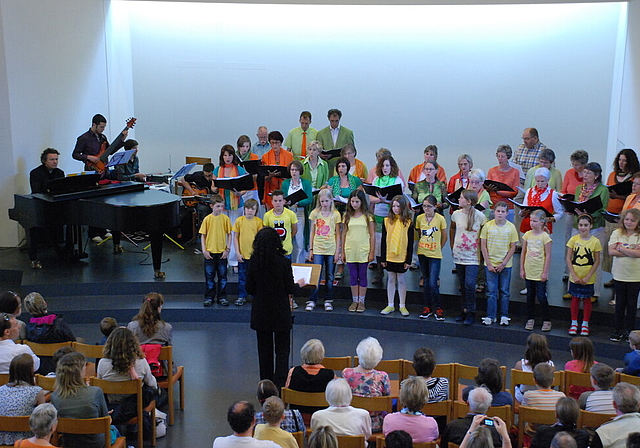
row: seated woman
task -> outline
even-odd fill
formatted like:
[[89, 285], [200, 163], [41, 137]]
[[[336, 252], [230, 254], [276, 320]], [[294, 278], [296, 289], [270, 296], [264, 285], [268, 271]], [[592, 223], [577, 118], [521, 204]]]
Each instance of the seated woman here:
[[23, 448], [42, 447], [53, 447], [50, 440], [57, 427], [58, 415], [56, 408], [51, 403], [44, 403], [37, 406], [33, 411], [29, 420], [29, 427], [35, 436], [28, 439], [22, 439], [16, 442], [16, 446]]
[[371, 435], [371, 419], [368, 411], [350, 406], [352, 398], [351, 388], [345, 379], [341, 378], [337, 378], [330, 381], [326, 388], [325, 394], [329, 407], [314, 413], [311, 418], [311, 429], [314, 430], [321, 426], [330, 426], [334, 431], [336, 435], [364, 435], [366, 441]]
[[[374, 369], [381, 360], [383, 356], [383, 350], [377, 339], [369, 337], [360, 341], [355, 350], [359, 360], [359, 365], [354, 368], [345, 368], [343, 371], [343, 377], [348, 383], [354, 395], [364, 397], [371, 397], [386, 396], [390, 395], [391, 389], [389, 377], [386, 372]], [[371, 412], [372, 428], [373, 433], [382, 431], [382, 421], [386, 413], [380, 412]]]
[[313, 431], [309, 437], [308, 442], [307, 448], [338, 448], [338, 443], [337, 438], [333, 430], [330, 426], [320, 426]]
[[[36, 406], [45, 402], [45, 398], [44, 393], [41, 387], [35, 385], [34, 380], [34, 369], [33, 358], [27, 354], [22, 354], [13, 358], [10, 365], [9, 380], [7, 384], [0, 386], [0, 415], [7, 416], [23, 416], [30, 415]], [[16, 440], [28, 438], [32, 435], [28, 432], [0, 432], [0, 445], [13, 445]]]
[[[484, 421], [487, 417], [484, 415], [479, 414], [474, 417], [471, 425], [459, 447], [462, 448], [493, 448], [494, 446], [492, 435], [489, 427], [484, 425]], [[509, 429], [504, 421], [498, 417], [492, 417], [491, 420], [493, 420], [494, 426], [502, 441], [501, 448], [511, 448], [511, 441], [509, 437]]]
[[163, 294], [154, 292], [149, 292], [144, 298], [138, 314], [132, 320], [127, 326], [137, 339], [140, 344], [158, 344], [164, 346], [168, 346], [172, 345], [172, 328], [171, 324], [164, 322], [161, 317], [161, 313], [164, 302]]
[[443, 401], [448, 399], [449, 381], [446, 377], [433, 377], [431, 376], [436, 365], [436, 360], [434, 352], [430, 348], [422, 347], [416, 350], [413, 357], [413, 367], [418, 377], [422, 377], [422, 379], [426, 381], [426, 385], [428, 392], [428, 402], [436, 402]]
[[15, 317], [19, 326], [19, 335], [17, 339], [24, 340], [22, 339], [27, 339], [26, 324], [22, 320], [16, 319], [22, 314], [22, 302], [20, 297], [13, 291], [6, 291], [0, 295], [0, 313], [10, 314]]
[[463, 389], [462, 394], [462, 399], [467, 403], [469, 392], [478, 386], [484, 386], [490, 391], [493, 398], [491, 406], [498, 406], [513, 405], [513, 398], [511, 394], [503, 390], [503, 379], [501, 367], [499, 361], [490, 358], [486, 358], [481, 361], [478, 371], [478, 375], [474, 378], [477, 386], [468, 386]]
[[[143, 407], [148, 406], [156, 397], [157, 385], [156, 378], [152, 375], [149, 365], [145, 359], [137, 340], [131, 331], [126, 328], [121, 327], [114, 330], [108, 338], [103, 350], [103, 356], [98, 363], [97, 372], [97, 378], [109, 381], [126, 381], [139, 378], [143, 379]], [[108, 399], [108, 409], [113, 410], [112, 419], [114, 424], [123, 424], [137, 415], [135, 395], [109, 394]]]
[[[321, 341], [317, 339], [311, 339], [303, 345], [300, 351], [303, 365], [290, 368], [286, 382], [285, 387], [298, 391], [305, 392], [325, 392], [326, 386], [335, 376], [333, 370], [327, 369], [321, 364], [325, 354], [325, 350]], [[304, 414], [310, 414], [322, 408], [305, 406], [291, 406], [292, 409], [297, 409]]]
[[563, 431], [569, 433], [575, 440], [578, 448], [587, 448], [590, 437], [586, 431], [576, 429], [578, 419], [580, 411], [577, 401], [570, 397], [565, 397], [558, 400], [555, 408], [556, 412], [557, 422], [552, 425], [541, 425], [537, 427], [537, 430], [531, 442], [530, 448], [546, 448], [550, 446], [552, 440], [556, 434]]
[[[289, 432], [298, 432], [302, 430], [303, 434], [306, 430], [304, 421], [299, 410], [293, 409], [284, 411], [284, 417], [280, 424], [280, 428]], [[277, 386], [270, 380], [262, 380], [258, 383], [257, 394], [258, 401], [262, 406], [268, 397], [274, 396], [279, 397], [279, 392]], [[256, 425], [267, 423], [263, 416], [263, 411], [255, 412]]]
[[[86, 360], [83, 354], [75, 351], [64, 355], [57, 363], [55, 388], [51, 397], [51, 401], [58, 411], [60, 417], [69, 418], [97, 418], [107, 416], [108, 410], [102, 389], [95, 386], [87, 386], [84, 380], [86, 365]], [[91, 448], [100, 448], [105, 445], [104, 434], [85, 435], [71, 434], [64, 434], [63, 439], [64, 447]]]
[[414, 443], [430, 442], [436, 440], [439, 435], [438, 426], [436, 420], [423, 414], [421, 411], [422, 407], [427, 403], [427, 386], [423, 378], [415, 377], [411, 377], [401, 382], [400, 397], [400, 401], [403, 407], [401, 411], [389, 414], [384, 418], [383, 425], [383, 432], [385, 436], [391, 432], [397, 430], [403, 430], [410, 434]]

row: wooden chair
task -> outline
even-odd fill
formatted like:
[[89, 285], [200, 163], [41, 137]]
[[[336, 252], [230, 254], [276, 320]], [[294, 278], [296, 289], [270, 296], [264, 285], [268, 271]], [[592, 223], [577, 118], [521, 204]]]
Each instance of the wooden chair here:
[[[511, 369], [511, 388], [513, 397], [514, 407], [514, 414], [518, 413], [519, 403], [516, 399], [515, 396], [516, 385], [521, 384], [535, 386], [535, 383], [533, 379], [533, 372], [525, 372], [521, 370], [515, 369]], [[565, 371], [554, 371], [554, 378], [552, 383], [552, 387], [557, 387], [561, 388], [564, 384], [564, 377]]]
[[616, 384], [619, 382], [624, 382], [632, 384], [638, 387], [640, 387], [640, 377], [638, 376], [629, 375], [621, 373], [617, 373], [616, 376], [616, 380], [614, 384]]
[[83, 354], [87, 358], [94, 358], [98, 359], [103, 357], [103, 351], [104, 345], [95, 345], [85, 344], [77, 342], [74, 342], [72, 346], [75, 350]]
[[327, 407], [329, 406], [324, 392], [311, 393], [309, 392], [302, 392], [283, 387], [281, 390], [281, 398], [285, 405], [320, 407]]
[[[462, 394], [465, 387], [469, 385], [475, 385], [475, 379], [478, 374], [479, 367], [456, 363], [455, 366], [454, 378], [450, 387], [454, 390], [451, 394], [453, 399], [460, 401], [463, 401]], [[506, 382], [507, 370], [506, 366], [501, 366], [503, 387], [502, 391], [506, 390]], [[469, 384], [461, 383], [461, 379], [467, 381]]]
[[608, 421], [616, 417], [616, 414], [608, 414], [592, 412], [589, 412], [581, 409], [579, 417], [577, 424], [577, 429], [592, 428], [596, 428]]
[[325, 357], [322, 362], [322, 364], [325, 368], [340, 372], [346, 368], [352, 367], [352, 360], [351, 356], [345, 356], [341, 357]]
[[341, 448], [363, 448], [365, 445], [365, 439], [364, 435], [346, 436], [337, 435], [338, 447]]
[[[451, 420], [452, 410], [452, 400], [445, 400], [438, 402], [430, 402], [423, 406], [422, 411], [425, 414], [432, 417], [445, 416], [447, 423]], [[400, 410], [400, 403], [398, 407]]]
[[[413, 447], [416, 448], [438, 448], [437, 442], [434, 441], [432, 442], [413, 443]], [[386, 446], [386, 441], [385, 437], [378, 437], [376, 440], [376, 448], [385, 448]], [[442, 447], [445, 448], [447, 447]]]
[[[446, 364], [438, 364], [436, 365], [432, 374], [433, 377], [444, 377], [448, 379], [450, 383], [453, 381], [454, 375], [455, 363], [448, 363]], [[413, 366], [413, 362], [409, 360], [403, 360], [403, 369], [402, 380], [403, 380], [412, 376], [418, 375]]]
[[568, 397], [570, 393], [570, 386], [577, 386], [590, 388], [590, 390], [594, 390], [591, 381], [591, 373], [576, 372], [567, 370], [568, 371], [564, 371], [564, 382], [560, 390], [565, 393]]
[[390, 396], [364, 397], [353, 395], [351, 403], [352, 407], [364, 409], [370, 412], [393, 412], [393, 398]]
[[[25, 416], [0, 416], [0, 431], [14, 432], [18, 431], [23, 432], [31, 432], [29, 421], [30, 415]], [[13, 445], [0, 445], [0, 448], [6, 448], [13, 447]]]
[[35, 383], [36, 385], [41, 387], [42, 388], [46, 391], [53, 391], [55, 387], [55, 377], [49, 377], [38, 374], [36, 374], [35, 377]]
[[0, 374], [0, 386], [8, 383], [9, 381], [10, 375], [8, 374]]
[[106, 415], [105, 417], [88, 419], [62, 418], [58, 418], [58, 423], [57, 432], [60, 434], [98, 434], [103, 433], [105, 436], [105, 448], [122, 448], [126, 447], [126, 437], [119, 437], [114, 444], [111, 444], [111, 435], [110, 431], [111, 417]]
[[63, 347], [72, 347], [73, 343], [72, 341], [58, 343], [42, 344], [24, 340], [23, 343], [29, 346], [34, 353], [38, 356], [47, 356], [51, 357], [57, 350]]
[[557, 422], [555, 410], [545, 410], [524, 406], [519, 406], [518, 431], [518, 448], [522, 448], [525, 428], [525, 423], [544, 424], [550, 425]]
[[145, 408], [143, 408], [142, 383], [142, 379], [123, 381], [108, 381], [92, 377], [90, 380], [90, 385], [100, 387], [105, 394], [122, 394], [131, 395], [135, 394], [137, 397], [137, 417], [125, 422], [128, 424], [138, 424], [138, 448], [143, 448], [144, 444], [143, 438], [144, 434], [143, 427], [143, 412], [145, 410], [151, 414], [152, 429], [151, 430], [151, 442], [152, 446], [156, 446], [156, 434], [155, 429], [156, 425], [155, 412], [155, 401], [153, 401]]
[[[487, 412], [487, 416], [492, 417], [500, 417], [507, 425], [507, 427], [511, 427], [512, 415], [512, 408], [509, 404], [504, 406], [493, 406], [489, 408]], [[453, 406], [452, 419], [457, 419], [465, 417], [469, 412], [469, 407], [467, 403], [460, 401], [453, 401]]]
[[304, 448], [304, 443], [305, 435], [303, 431], [296, 431], [298, 432], [293, 432], [291, 433], [294, 438], [295, 438], [299, 448]]
[[173, 387], [178, 381], [179, 383], [180, 402], [179, 400], [180, 409], [184, 410], [185, 405], [184, 404], [184, 366], [178, 366], [175, 373], [173, 373], [173, 367], [172, 346], [164, 346], [161, 350], [158, 360], [161, 361], [166, 361], [167, 367], [167, 375], [166, 379], [158, 382], [158, 387], [168, 390], [168, 407], [169, 405], [168, 419], [169, 425], [173, 425], [175, 413], [174, 404], [174, 394]]

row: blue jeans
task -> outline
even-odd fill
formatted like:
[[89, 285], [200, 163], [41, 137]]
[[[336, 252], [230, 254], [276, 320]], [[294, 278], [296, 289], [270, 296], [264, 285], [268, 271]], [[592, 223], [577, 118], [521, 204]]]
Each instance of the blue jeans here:
[[213, 254], [212, 252], [210, 260], [204, 258], [204, 266], [206, 286], [205, 299], [216, 299], [216, 283], [215, 278], [217, 273], [218, 281], [218, 288], [217, 297], [221, 299], [226, 297], [227, 271], [227, 264], [228, 260], [224, 259], [221, 259], [222, 253]]
[[496, 319], [498, 303], [499, 300], [500, 314], [501, 317], [508, 317], [508, 313], [510, 296], [510, 281], [512, 268], [504, 268], [500, 273], [490, 272], [485, 266], [486, 272], [487, 298], [487, 315], [489, 318]]
[[428, 257], [422, 255], [418, 255], [422, 275], [424, 280], [423, 293], [423, 304], [425, 307], [436, 308], [441, 308], [441, 301], [438, 283], [438, 279], [440, 274], [441, 263], [441, 259]]
[[[334, 255], [319, 255], [313, 254], [313, 264], [320, 264], [323, 268], [319, 279], [326, 278], [325, 287], [326, 285], [326, 294], [325, 301], [331, 301], [333, 297], [334, 262]], [[320, 285], [314, 290], [309, 298], [310, 301], [317, 302]]]
[[476, 307], [476, 282], [479, 269], [479, 265], [468, 265], [456, 264], [457, 273], [462, 290], [462, 307], [468, 312], [475, 313]]
[[246, 283], [246, 277], [250, 262], [250, 259], [244, 259], [244, 261], [238, 263], [238, 298], [247, 298]]
[[549, 309], [546, 290], [547, 282], [530, 280], [525, 280], [527, 291], [527, 319], [535, 319], [535, 300], [536, 296], [542, 308], [543, 321], [550, 321]]

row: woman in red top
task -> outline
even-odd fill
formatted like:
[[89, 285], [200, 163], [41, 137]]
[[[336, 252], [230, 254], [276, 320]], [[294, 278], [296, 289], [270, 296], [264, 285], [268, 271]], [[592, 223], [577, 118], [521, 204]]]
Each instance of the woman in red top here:
[[[288, 166], [293, 160], [293, 154], [281, 147], [283, 140], [284, 140], [282, 134], [278, 131], [271, 131], [268, 137], [272, 149], [262, 156], [262, 164], [269, 166]], [[263, 204], [265, 204], [267, 211], [273, 208], [270, 193], [281, 188], [283, 179], [270, 174], [264, 178], [264, 193]]]
[[494, 180], [505, 184], [509, 186], [514, 190], [513, 192], [503, 191], [497, 191], [487, 188], [491, 198], [491, 202], [495, 205], [498, 201], [503, 201], [507, 202], [508, 208], [508, 213], [507, 218], [510, 222], [514, 222], [514, 204], [504, 199], [514, 198], [518, 192], [517, 188], [520, 184], [519, 170], [510, 165], [509, 161], [512, 155], [512, 148], [508, 145], [499, 145], [496, 151], [496, 157], [498, 161], [498, 165], [490, 169], [487, 175], [487, 179]]
[[[541, 206], [548, 212], [554, 215], [547, 219], [546, 227], [551, 234], [553, 229], [552, 223], [558, 221], [562, 216], [563, 212], [563, 208], [559, 200], [558, 192], [550, 188], [548, 184], [550, 176], [550, 171], [546, 168], [542, 167], [535, 170], [535, 185], [527, 190], [524, 197], [524, 205], [535, 206]], [[529, 212], [524, 210], [520, 212], [523, 217], [520, 228], [520, 232], [524, 233], [531, 230]]]
[[468, 154], [462, 154], [457, 158], [457, 163], [460, 171], [449, 179], [447, 186], [447, 192], [450, 194], [458, 190], [460, 187], [469, 188], [469, 173], [473, 167], [473, 162], [472, 157]]

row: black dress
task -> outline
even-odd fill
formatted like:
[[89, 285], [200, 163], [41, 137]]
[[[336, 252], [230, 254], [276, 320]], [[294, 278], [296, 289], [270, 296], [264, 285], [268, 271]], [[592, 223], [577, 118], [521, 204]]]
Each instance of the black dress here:
[[254, 296], [251, 313], [251, 328], [256, 331], [258, 348], [260, 379], [271, 379], [278, 387], [284, 387], [288, 371], [288, 363], [290, 344], [290, 331], [292, 327], [292, 318], [289, 298], [289, 294], [293, 294], [295, 285], [290, 260], [278, 254], [268, 272], [260, 272], [256, 267], [255, 263], [250, 263], [247, 275], [246, 288], [248, 293]]

